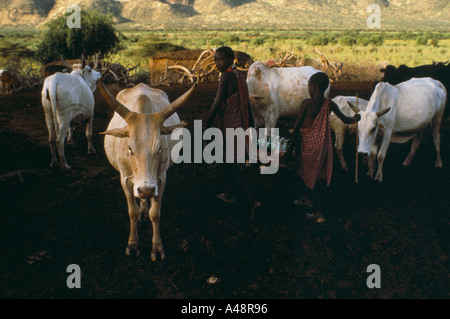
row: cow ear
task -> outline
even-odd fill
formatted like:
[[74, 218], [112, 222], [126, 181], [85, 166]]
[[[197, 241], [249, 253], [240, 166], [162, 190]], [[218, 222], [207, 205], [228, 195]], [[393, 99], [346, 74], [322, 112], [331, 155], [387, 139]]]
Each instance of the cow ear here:
[[388, 108], [381, 111], [376, 112], [377, 119], [378, 118], [379, 118], [384, 115], [388, 112], [390, 111], [391, 107]]
[[387, 70], [385, 68], [381, 68], [380, 71], [380, 72], [384, 72], [383, 73]]
[[161, 135], [167, 135], [172, 133], [175, 129], [184, 127], [188, 124], [187, 123], [183, 121], [177, 124], [167, 126], [163, 125], [161, 127]]
[[128, 126], [124, 128], [118, 128], [106, 131], [107, 132], [100, 132], [100, 134], [107, 135], [111, 135], [115, 137], [122, 138], [129, 137], [129, 128]]

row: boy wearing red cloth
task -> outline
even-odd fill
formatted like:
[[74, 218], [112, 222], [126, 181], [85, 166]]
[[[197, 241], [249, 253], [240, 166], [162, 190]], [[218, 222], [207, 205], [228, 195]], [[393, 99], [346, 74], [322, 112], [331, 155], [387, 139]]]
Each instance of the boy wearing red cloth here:
[[[297, 150], [296, 156], [298, 157], [296, 172], [310, 192], [314, 212], [306, 215], [307, 218], [315, 221], [321, 223], [325, 221], [321, 205], [317, 184], [317, 180], [325, 180], [328, 187], [331, 181], [333, 162], [333, 150], [329, 120], [329, 115], [332, 110], [346, 125], [360, 120], [360, 115], [356, 114], [352, 117], [348, 117], [344, 115], [333, 101], [324, 97], [324, 93], [329, 84], [329, 79], [327, 75], [321, 71], [311, 76], [308, 83], [308, 90], [311, 98], [303, 100], [294, 127], [291, 139], [292, 143], [286, 154], [287, 156], [291, 156], [300, 132], [301, 134], [301, 150]], [[307, 204], [305, 199], [303, 203], [300, 199], [294, 203], [299, 204]]]
[[[223, 136], [226, 137], [225, 133], [227, 128], [243, 128], [244, 131], [254, 126], [254, 122], [252, 113], [249, 103], [249, 95], [245, 77], [237, 71], [233, 64], [234, 58], [234, 51], [230, 48], [225, 46], [218, 48], [215, 52], [215, 61], [217, 68], [221, 74], [218, 88], [215, 100], [207, 117], [205, 129], [210, 127], [214, 119], [218, 114], [219, 122], [219, 129], [223, 132]], [[242, 176], [239, 168], [236, 162], [236, 145], [234, 146], [235, 154], [227, 154], [234, 157], [235, 161], [232, 163], [223, 163], [225, 182], [225, 192], [216, 197], [227, 203], [234, 203], [236, 194], [239, 187], [244, 192], [252, 208], [252, 218], [256, 208], [261, 206], [261, 202], [257, 201], [253, 193]], [[236, 142], [231, 141], [225, 141], [225, 145]], [[248, 151], [248, 140], [246, 140], [246, 151]]]

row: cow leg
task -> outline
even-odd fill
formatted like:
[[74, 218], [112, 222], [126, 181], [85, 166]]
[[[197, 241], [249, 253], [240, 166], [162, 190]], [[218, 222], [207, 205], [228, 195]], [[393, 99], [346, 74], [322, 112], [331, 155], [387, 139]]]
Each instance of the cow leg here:
[[75, 143], [73, 137], [73, 133], [75, 129], [75, 125], [70, 125], [69, 127], [67, 140], [67, 144], [69, 144], [75, 147]]
[[339, 159], [341, 166], [344, 171], [348, 171], [348, 168], [345, 160], [343, 154], [343, 147], [345, 136], [345, 131], [343, 132], [339, 132], [335, 131], [335, 145], [334, 143], [335, 150]]
[[152, 261], [156, 261], [156, 256], [158, 252], [160, 255], [162, 260], [165, 259], [165, 252], [163, 247], [162, 240], [160, 234], [160, 227], [159, 223], [160, 219], [160, 211], [162, 196], [165, 186], [163, 182], [159, 189], [159, 195], [151, 199], [151, 207], [149, 213], [153, 228], [152, 248], [151, 257]]
[[442, 116], [443, 112], [439, 114], [436, 114], [432, 120], [431, 126], [432, 130], [432, 134], [433, 140], [435, 146], [436, 154], [436, 158], [435, 167], [442, 168], [442, 161], [440, 153], [440, 127], [442, 119]]
[[376, 181], [382, 182], [383, 176], [382, 172], [384, 160], [389, 146], [392, 133], [393, 132], [390, 132], [386, 131], [383, 138], [377, 158], [378, 162], [378, 169], [375, 178]]
[[422, 131], [413, 139], [410, 151], [407, 157], [403, 163], [402, 162], [402, 166], [406, 167], [410, 166], [412, 160], [414, 156], [416, 151], [421, 143], [421, 142], [423, 138], [423, 131]]
[[56, 156], [56, 137], [55, 128], [53, 124], [53, 118], [50, 116], [48, 119], [46, 113], [46, 118], [47, 126], [49, 134], [49, 139], [48, 139], [50, 147], [51, 155], [51, 160], [50, 167], [58, 166], [58, 162]]
[[133, 190], [133, 186], [128, 180], [128, 178], [121, 176], [121, 182], [127, 201], [128, 207], [128, 211], [130, 222], [130, 232], [128, 241], [128, 245], [126, 249], [126, 255], [130, 257], [131, 251], [136, 251], [136, 256], [140, 256], [140, 252], [138, 248], [139, 241], [138, 230], [137, 228], [140, 215], [140, 211], [135, 199]]
[[91, 116], [88, 121], [86, 126], [86, 130], [85, 132], [88, 142], [88, 154], [92, 154], [96, 153], [96, 152], [93, 146], [92, 137], [93, 118], [95, 117]]
[[58, 151], [60, 159], [60, 168], [63, 169], [69, 169], [71, 168], [67, 163], [65, 156], [64, 143], [65, 145], [66, 136], [68, 132], [69, 128], [70, 125], [63, 122], [58, 133], [57, 134], [56, 144], [58, 145]]

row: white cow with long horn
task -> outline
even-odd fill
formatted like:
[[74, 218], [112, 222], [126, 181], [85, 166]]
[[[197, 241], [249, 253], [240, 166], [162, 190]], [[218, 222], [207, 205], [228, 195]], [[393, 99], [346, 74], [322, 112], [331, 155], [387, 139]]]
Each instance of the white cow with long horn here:
[[[358, 123], [359, 139], [358, 152], [366, 155], [370, 154], [368, 175], [373, 177], [375, 169], [375, 156], [378, 161], [378, 168], [375, 179], [381, 182], [383, 178], [382, 169], [387, 150], [390, 143], [405, 143], [413, 139], [410, 151], [402, 166], [409, 166], [414, 155], [421, 142], [424, 129], [430, 126], [436, 153], [435, 167], [442, 167], [442, 162], [440, 154], [440, 127], [448, 94], [442, 83], [431, 78], [413, 78], [409, 80], [396, 85], [383, 82], [378, 83], [370, 99], [365, 111], [361, 111], [352, 106], [355, 112], [360, 111], [361, 119]], [[379, 129], [384, 133], [378, 150], [376, 139]]]
[[117, 95], [117, 99], [110, 94], [100, 79], [99, 88], [103, 96], [111, 108], [116, 112], [107, 129], [104, 144], [106, 155], [113, 167], [120, 172], [121, 184], [127, 199], [130, 222], [130, 233], [126, 252], [128, 256], [132, 250], [139, 256], [137, 223], [140, 217], [141, 212], [136, 202], [136, 198], [150, 201], [150, 209], [149, 213], [153, 226], [153, 233], [151, 258], [154, 262], [158, 252], [163, 260], [165, 256], [159, 228], [160, 208], [162, 197], [166, 183], [166, 172], [173, 163], [171, 156], [171, 150], [176, 141], [172, 141], [169, 134], [176, 129], [184, 127], [187, 123], [181, 122], [176, 112], [187, 100], [193, 92], [195, 84], [191, 89], [176, 100], [170, 104], [167, 94], [161, 90], [152, 88], [142, 83], [132, 88], [123, 90]]

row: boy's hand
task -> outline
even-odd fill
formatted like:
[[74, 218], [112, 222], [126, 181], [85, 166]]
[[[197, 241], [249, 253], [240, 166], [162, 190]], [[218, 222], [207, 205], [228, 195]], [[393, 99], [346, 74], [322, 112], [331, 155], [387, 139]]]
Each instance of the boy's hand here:
[[360, 121], [361, 117], [360, 114], [356, 114], [353, 116], [354, 122]]

